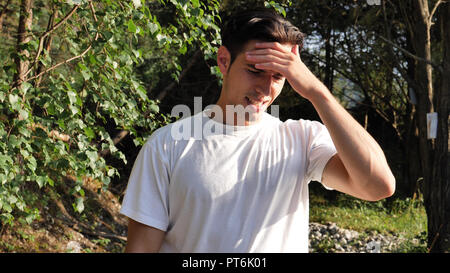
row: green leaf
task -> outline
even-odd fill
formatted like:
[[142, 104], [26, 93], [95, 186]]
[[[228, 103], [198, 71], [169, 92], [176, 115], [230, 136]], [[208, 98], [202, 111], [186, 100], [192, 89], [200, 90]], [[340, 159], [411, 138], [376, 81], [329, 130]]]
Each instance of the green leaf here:
[[14, 195], [9, 195], [7, 198], [7, 202], [8, 200], [9, 204], [13, 204], [17, 202], [18, 200]]
[[95, 138], [95, 134], [93, 130], [91, 128], [87, 127], [85, 127], [84, 129], [85, 135], [90, 139], [88, 140], [93, 140], [91, 139]]
[[150, 104], [149, 107], [152, 112], [158, 113], [159, 111], [159, 106], [155, 104]]
[[76, 103], [77, 99], [77, 95], [76, 93], [72, 91], [68, 91], [67, 94], [69, 98], [70, 103], [72, 104]]
[[53, 187], [54, 185], [54, 180], [49, 177], [47, 177], [48, 183], [49, 185]]
[[147, 100], [148, 98], [147, 93], [146, 95], [146, 90], [141, 86], [139, 86], [136, 90], [138, 94], [143, 100]]
[[8, 213], [11, 213], [12, 212], [12, 208], [9, 203], [3, 203], [3, 205], [2, 209]]
[[37, 185], [38, 183], [39, 188], [42, 188], [48, 180], [47, 177], [43, 176], [37, 176], [36, 179]]
[[[20, 127], [19, 129], [19, 133], [24, 136], [26, 137], [30, 137], [31, 135], [31, 130], [27, 129], [29, 128], [24, 127]], [[26, 115], [28, 118], [28, 111], [24, 111], [27, 113], [23, 115], [21, 116], [24, 116]], [[39, 129], [42, 131], [42, 129], [40, 128], [36, 128]], [[19, 112], [20, 114], [20, 111]]]
[[19, 112], [19, 117], [22, 119], [26, 119], [24, 120], [28, 119], [29, 116], [28, 111], [24, 110], [25, 109], [20, 109]]
[[98, 158], [98, 156], [97, 152], [93, 151], [86, 151], [86, 155], [89, 159], [92, 162], [96, 162]]
[[84, 199], [82, 197], [78, 197], [76, 200], [76, 201], [73, 205], [75, 211], [79, 213], [82, 213], [83, 212], [85, 207], [84, 204]]
[[102, 32], [104, 39], [107, 41], [111, 40], [112, 36], [113, 38], [113, 33], [108, 31], [104, 31], [106, 32]]
[[89, 62], [94, 65], [98, 62], [97, 61], [94, 55], [89, 55]]
[[153, 35], [155, 33], [160, 31], [160, 30], [159, 26], [155, 23], [150, 22], [148, 23], [148, 27], [149, 29], [151, 34]]
[[9, 94], [9, 101], [11, 105], [14, 110], [18, 110], [22, 107], [21, 106], [19, 102], [19, 96], [15, 94]]
[[27, 165], [32, 172], [34, 173], [35, 172], [37, 167], [37, 163], [35, 158], [31, 156], [31, 157], [28, 158], [28, 162], [29, 162]]
[[142, 5], [141, 1], [139, 0], [133, 0], [133, 5], [134, 5], [136, 9], [141, 7]]
[[12, 158], [6, 155], [0, 154], [0, 166], [5, 165], [7, 165], [7, 163], [12, 164], [13, 164], [13, 162]]
[[27, 82], [23, 82], [20, 87], [20, 88], [23, 93], [27, 93], [27, 92], [32, 86], [31, 84]]
[[131, 18], [128, 22], [128, 31], [133, 32], [131, 33], [136, 33], [137, 29], [137, 28], [132, 19]]
[[85, 70], [89, 69], [82, 63], [80, 62], [79, 61], [78, 65], [82, 71]]
[[181, 48], [178, 50], [180, 54], [184, 54], [183, 55], [187, 52], [187, 45], [185, 44], [183, 44]]
[[2, 185], [6, 183], [7, 181], [7, 176], [4, 174], [0, 174], [0, 184]]
[[200, 6], [199, 0], [191, 0], [192, 6], [195, 8], [201, 7]]

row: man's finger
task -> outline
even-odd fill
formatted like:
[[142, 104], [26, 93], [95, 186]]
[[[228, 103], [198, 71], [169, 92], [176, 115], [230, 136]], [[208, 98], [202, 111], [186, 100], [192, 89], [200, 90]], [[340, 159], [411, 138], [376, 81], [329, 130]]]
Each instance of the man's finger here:
[[273, 49], [269, 48], [264, 48], [262, 49], [258, 49], [247, 51], [246, 54], [247, 56], [256, 55], [272, 55], [276, 56], [280, 58], [285, 58], [286, 53]]
[[259, 42], [255, 43], [255, 48], [270, 48], [283, 52], [289, 52], [289, 49], [277, 42]]
[[287, 65], [289, 63], [285, 62], [287, 61], [281, 57], [274, 55], [270, 55], [266, 54], [264, 55], [246, 54], [246, 60], [252, 62], [252, 63], [265, 62], [276, 62]]
[[262, 70], [269, 71], [277, 72], [283, 75], [283, 73], [285, 66], [276, 62], [267, 62], [265, 63], [259, 63], [255, 64], [255, 68]]

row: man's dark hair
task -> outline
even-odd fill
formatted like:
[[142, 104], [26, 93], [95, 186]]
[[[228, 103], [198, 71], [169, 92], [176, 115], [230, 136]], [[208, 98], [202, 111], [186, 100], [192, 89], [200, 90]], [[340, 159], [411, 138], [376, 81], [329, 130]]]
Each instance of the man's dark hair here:
[[258, 40], [266, 42], [273, 42], [297, 44], [299, 45], [299, 50], [302, 50], [303, 44], [304, 34], [290, 22], [275, 12], [269, 9], [258, 9], [256, 10], [250, 10], [237, 13], [228, 18], [223, 25], [221, 30], [222, 38], [222, 45], [227, 48], [231, 55], [231, 64], [239, 53], [243, 50], [244, 45], [251, 40]]

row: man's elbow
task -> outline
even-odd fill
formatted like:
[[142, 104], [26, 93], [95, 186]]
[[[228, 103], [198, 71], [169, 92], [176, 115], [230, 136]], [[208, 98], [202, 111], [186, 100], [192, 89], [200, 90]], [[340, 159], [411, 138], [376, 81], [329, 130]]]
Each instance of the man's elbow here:
[[377, 183], [377, 189], [372, 195], [369, 201], [379, 201], [386, 198], [391, 197], [395, 192], [396, 185], [395, 178], [392, 174], [389, 174], [382, 178], [378, 179], [375, 183]]

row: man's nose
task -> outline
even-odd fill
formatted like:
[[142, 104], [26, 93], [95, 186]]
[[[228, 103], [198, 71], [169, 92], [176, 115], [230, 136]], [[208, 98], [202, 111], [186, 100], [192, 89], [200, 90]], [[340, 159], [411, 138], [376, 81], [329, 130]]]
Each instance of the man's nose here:
[[266, 96], [270, 95], [272, 87], [274, 83], [273, 76], [270, 74], [261, 78], [259, 82], [258, 81], [257, 91], [263, 95]]

